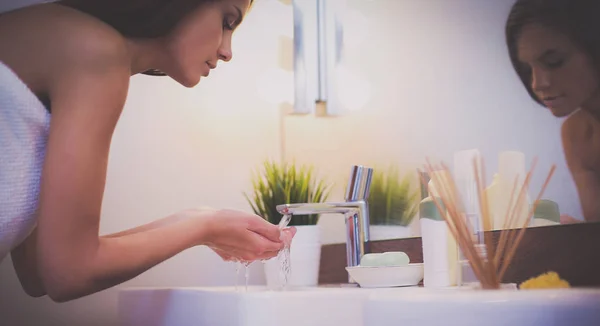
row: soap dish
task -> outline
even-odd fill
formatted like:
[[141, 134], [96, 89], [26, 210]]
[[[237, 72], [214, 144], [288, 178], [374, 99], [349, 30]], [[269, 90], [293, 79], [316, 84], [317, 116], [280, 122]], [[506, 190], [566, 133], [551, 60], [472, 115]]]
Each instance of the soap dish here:
[[350, 277], [360, 285], [360, 287], [367, 288], [395, 287], [416, 286], [423, 280], [424, 274], [424, 268], [423, 263], [411, 263], [411, 264], [400, 266], [360, 266], [346, 267]]

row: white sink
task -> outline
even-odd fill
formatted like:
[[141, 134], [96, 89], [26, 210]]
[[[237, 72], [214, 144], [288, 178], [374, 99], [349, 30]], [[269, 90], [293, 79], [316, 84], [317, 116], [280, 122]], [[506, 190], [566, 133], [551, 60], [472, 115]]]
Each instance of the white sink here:
[[375, 326], [410, 325], [429, 326], [433, 325], [490, 326], [504, 325], [555, 326], [561, 325], [600, 326], [600, 289], [522, 290], [497, 290], [491, 291], [462, 288], [442, 289], [435, 290], [419, 287], [369, 289], [353, 287], [316, 287], [291, 289], [286, 291], [269, 291], [263, 286], [249, 286], [247, 293], [243, 285], [237, 290], [233, 287], [174, 288], [134, 288], [121, 291], [119, 295], [119, 317], [121, 326], [305, 326]]
[[506, 325], [549, 326], [567, 325], [588, 326], [600, 326], [600, 289], [519, 290], [498, 290], [490, 291], [461, 288], [435, 290], [420, 288], [409, 296], [398, 293], [373, 293], [365, 303], [364, 310], [364, 325], [375, 326], [410, 325], [428, 326], [435, 325], [487, 326]]
[[329, 326], [333, 325], [356, 326], [363, 326], [363, 304], [370, 294], [379, 293], [412, 291], [408, 288], [367, 289], [355, 287], [321, 287], [299, 288], [282, 291], [269, 291], [263, 286], [249, 286], [247, 293], [244, 286], [240, 286], [237, 290], [233, 287], [173, 288], [135, 288], [123, 290], [119, 293], [119, 317], [121, 326], [256, 326]]

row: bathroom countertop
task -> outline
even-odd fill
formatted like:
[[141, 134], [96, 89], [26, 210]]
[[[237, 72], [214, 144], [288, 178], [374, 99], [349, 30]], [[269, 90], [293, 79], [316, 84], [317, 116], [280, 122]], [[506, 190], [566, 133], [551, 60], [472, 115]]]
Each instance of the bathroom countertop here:
[[[527, 229], [510, 266], [507, 271], [503, 283], [520, 283], [530, 278], [549, 271], [555, 271], [573, 286], [580, 287], [600, 287], [600, 242], [600, 223], [583, 223], [576, 224], [536, 227]], [[322, 247], [319, 284], [339, 284], [347, 281], [345, 244], [329, 244]], [[371, 252], [402, 251], [407, 253], [412, 263], [423, 263], [421, 237], [401, 239], [375, 241], [371, 242]], [[491, 234], [496, 244], [500, 233], [494, 230]]]

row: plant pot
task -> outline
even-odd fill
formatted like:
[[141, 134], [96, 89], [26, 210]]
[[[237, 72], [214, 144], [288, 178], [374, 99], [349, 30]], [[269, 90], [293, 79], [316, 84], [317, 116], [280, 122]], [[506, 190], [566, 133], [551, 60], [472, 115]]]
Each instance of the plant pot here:
[[371, 241], [386, 240], [392, 239], [407, 238], [412, 237], [412, 231], [410, 226], [390, 225], [370, 225], [370, 237]]
[[529, 226], [530, 227], [538, 227], [547, 226], [560, 225], [560, 223], [546, 219], [540, 218], [533, 218]]
[[408, 226], [410, 229], [410, 237], [420, 237], [422, 236], [421, 231], [421, 225], [418, 211], [417, 213]]
[[[288, 286], [317, 286], [320, 263], [321, 250], [320, 229], [319, 225], [309, 225], [305, 226], [296, 226], [297, 232], [292, 241], [290, 249], [290, 256], [291, 274], [288, 280]], [[281, 254], [265, 262], [264, 266], [266, 282], [269, 289], [274, 289], [281, 288], [283, 280], [283, 276], [280, 270], [280, 258]]]

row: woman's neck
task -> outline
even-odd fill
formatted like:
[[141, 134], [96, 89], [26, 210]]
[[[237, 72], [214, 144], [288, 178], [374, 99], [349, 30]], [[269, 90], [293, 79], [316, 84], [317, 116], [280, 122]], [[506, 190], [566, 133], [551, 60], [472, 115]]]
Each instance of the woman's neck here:
[[127, 41], [131, 59], [131, 75], [134, 75], [150, 69], [157, 69], [160, 65], [160, 51], [158, 51], [159, 47], [159, 40], [153, 39], [149, 40], [141, 39], [128, 39]]

